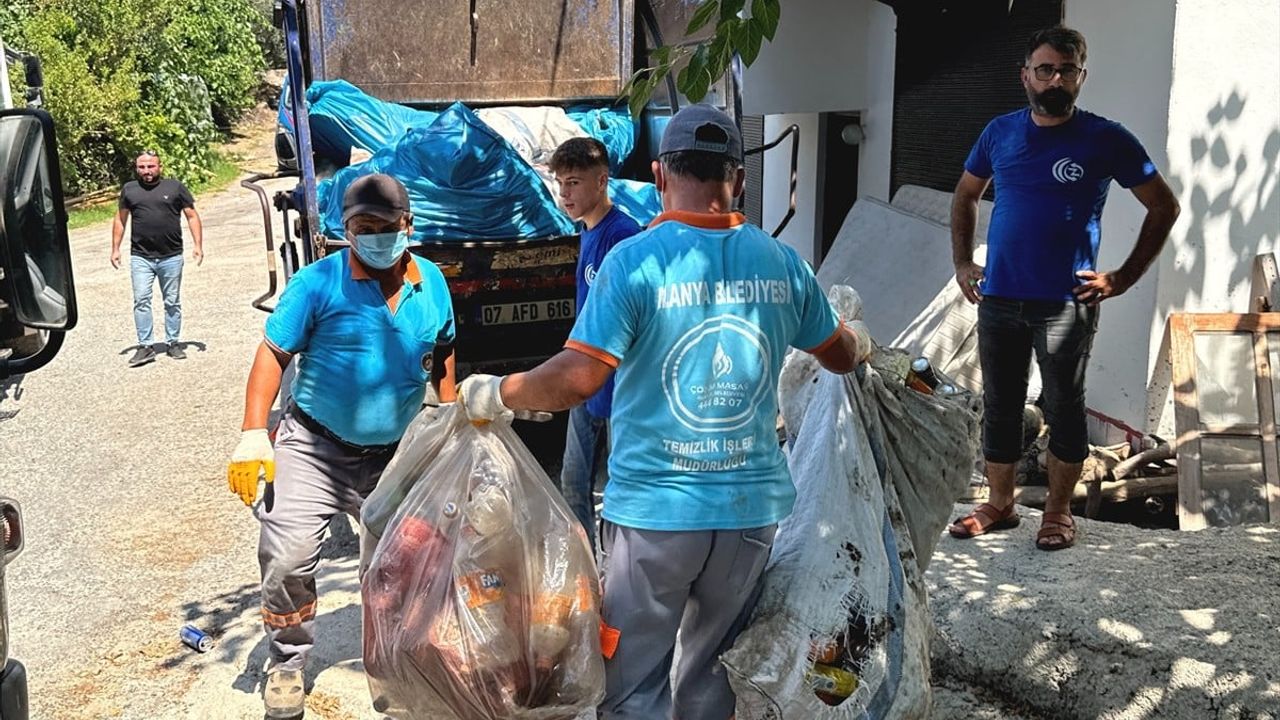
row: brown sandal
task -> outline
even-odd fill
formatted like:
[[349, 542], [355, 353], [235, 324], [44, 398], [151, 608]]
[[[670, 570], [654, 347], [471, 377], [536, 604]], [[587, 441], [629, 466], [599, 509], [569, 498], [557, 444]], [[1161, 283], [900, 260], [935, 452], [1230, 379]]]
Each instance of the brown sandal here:
[[1036, 541], [1037, 548], [1047, 551], [1054, 551], [1072, 547], [1076, 540], [1076, 525], [1072, 516], [1066, 513], [1046, 512], [1043, 516], [1041, 526], [1037, 534]]
[[984, 503], [975, 508], [973, 512], [966, 516], [958, 519], [948, 528], [952, 537], [963, 539], [973, 538], [990, 532], [1015, 528], [1020, 524], [1020, 517], [1016, 514], [1014, 502], [1002, 510], [988, 503]]

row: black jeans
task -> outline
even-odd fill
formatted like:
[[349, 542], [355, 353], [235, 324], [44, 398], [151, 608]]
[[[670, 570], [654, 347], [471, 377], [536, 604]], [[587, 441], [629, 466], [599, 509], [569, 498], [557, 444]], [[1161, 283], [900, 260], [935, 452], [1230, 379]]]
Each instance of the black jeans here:
[[1041, 405], [1051, 429], [1049, 449], [1059, 460], [1069, 463], [1082, 462], [1088, 455], [1085, 392], [1086, 368], [1098, 322], [1098, 308], [1071, 301], [1031, 301], [985, 296], [978, 308], [978, 346], [984, 386], [983, 447], [986, 460], [998, 463], [1014, 463], [1021, 457], [1023, 410], [1026, 400], [1030, 363], [1033, 350], [1040, 369], [1043, 386]]

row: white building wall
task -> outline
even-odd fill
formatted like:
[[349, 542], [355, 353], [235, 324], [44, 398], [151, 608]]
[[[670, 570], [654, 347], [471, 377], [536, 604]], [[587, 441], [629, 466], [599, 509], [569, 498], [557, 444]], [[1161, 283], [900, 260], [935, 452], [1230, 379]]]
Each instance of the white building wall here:
[[[797, 169], [797, 210], [781, 238], [812, 263], [815, 239], [817, 195], [819, 112], [859, 112], [866, 139], [860, 144], [858, 194], [888, 201], [892, 139], [896, 17], [891, 7], [875, 0], [852, 0], [836, 3], [820, 0], [789, 0], [785, 5], [776, 40], [765, 45], [758, 60], [744, 72], [743, 113], [765, 115], [765, 140], [771, 140], [793, 122], [800, 127], [801, 139]], [[786, 144], [765, 155], [762, 224], [770, 232], [787, 212], [789, 199], [790, 159]]]
[[[1173, 51], [1175, 4], [1172, 0], [1064, 0], [1064, 24], [1080, 31], [1088, 43], [1087, 76], [1078, 104], [1087, 110], [1120, 122], [1138, 137], [1161, 172], [1170, 174], [1167, 152], [1169, 97]], [[1089, 368], [1087, 401], [1090, 407], [1106, 415], [1140, 427], [1146, 414], [1149, 358], [1148, 342], [1157, 294], [1158, 273], [1155, 267], [1123, 297], [1104, 303]], [[1112, 183], [1103, 217], [1102, 244], [1099, 259], [1100, 269], [1116, 269], [1124, 262], [1134, 245], [1146, 211], [1128, 190]]]
[[[797, 170], [796, 213], [778, 239], [794, 248], [808, 263], [813, 261], [817, 189], [817, 153], [818, 113], [769, 115], [765, 119], [765, 140], [770, 141], [792, 124], [799, 126], [801, 139], [798, 155]], [[786, 214], [789, 206], [790, 146], [788, 141], [765, 154], [763, 173], [762, 227], [771, 233]]]
[[873, 0], [855, 0], [836, 2], [829, 0], [787, 0], [782, 6], [781, 20], [774, 41], [765, 43], [755, 63], [744, 71], [743, 108], [745, 114], [808, 113], [851, 110], [865, 106], [867, 67], [864, 61], [868, 6], [877, 3]]
[[1248, 312], [1253, 256], [1276, 251], [1280, 240], [1280, 56], [1280, 4], [1272, 0], [1178, 0], [1175, 32], [1168, 144], [1169, 179], [1182, 204], [1182, 214], [1160, 263], [1156, 304], [1150, 335], [1154, 368], [1148, 422], [1155, 431], [1172, 437], [1172, 403], [1167, 349], [1163, 341], [1167, 315], [1176, 312]]
[[893, 120], [897, 20], [893, 9], [884, 3], [872, 1], [867, 9], [866, 20], [867, 26], [864, 63], [867, 75], [865, 101], [861, 108], [861, 125], [864, 131], [864, 139], [860, 148], [858, 186], [858, 195], [872, 197], [889, 202]]

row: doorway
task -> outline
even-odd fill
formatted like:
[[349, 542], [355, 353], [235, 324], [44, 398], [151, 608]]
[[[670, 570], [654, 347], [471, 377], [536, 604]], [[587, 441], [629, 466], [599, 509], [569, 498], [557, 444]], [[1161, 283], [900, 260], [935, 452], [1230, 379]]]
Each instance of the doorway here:
[[818, 267], [830, 249], [857, 197], [858, 163], [862, 132], [858, 112], [828, 112], [819, 114], [817, 155], [818, 159], [816, 203], [815, 211], [814, 266]]

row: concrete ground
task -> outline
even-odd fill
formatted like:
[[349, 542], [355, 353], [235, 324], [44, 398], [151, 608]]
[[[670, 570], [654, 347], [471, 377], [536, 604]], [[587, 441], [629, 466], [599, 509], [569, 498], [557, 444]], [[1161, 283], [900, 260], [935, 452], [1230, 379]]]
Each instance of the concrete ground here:
[[[196, 201], [205, 225], [206, 260], [200, 268], [188, 261], [183, 286], [185, 362], [166, 358], [136, 370], [124, 366], [134, 344], [128, 272], [109, 267], [109, 226], [80, 229], [72, 237], [80, 320], [55, 363], [29, 376], [0, 380], [0, 454], [9, 470], [2, 491], [23, 503], [29, 531], [25, 553], [8, 569], [12, 654], [28, 664], [33, 718], [63, 720], [183, 718], [221, 720], [261, 717], [260, 693], [266, 652], [257, 613], [256, 521], [226, 488], [224, 465], [238, 438], [245, 377], [265, 316], [249, 303], [267, 287], [260, 212], [253, 194], [235, 186]], [[1167, 536], [1089, 524], [1082, 548], [1049, 557], [1030, 551], [1029, 529], [962, 545], [943, 540], [930, 575], [938, 624], [936, 720], [1035, 720], [1039, 718], [1260, 717], [1277, 696], [1276, 660], [1261, 650], [1277, 648], [1275, 587], [1279, 538], [1264, 531]], [[355, 537], [340, 523], [325, 550], [320, 575], [319, 643], [309, 670], [309, 719], [342, 720], [374, 718], [362, 672]], [[236, 148], [249, 169], [272, 170], [270, 123], [248, 129]], [[194, 622], [218, 640], [213, 652], [198, 655], [178, 643], [178, 629]]]
[[[1041, 513], [1023, 508], [1020, 528], [965, 541], [943, 538], [935, 552], [927, 578], [937, 632], [933, 646], [935, 678], [990, 694], [1045, 718], [1123, 720], [1154, 718], [1197, 720], [1280, 719], [1280, 527], [1261, 526], [1182, 533], [1076, 519], [1082, 529], [1076, 548], [1047, 554], [1033, 547]], [[956, 516], [969, 512], [972, 506], [956, 506]]]

